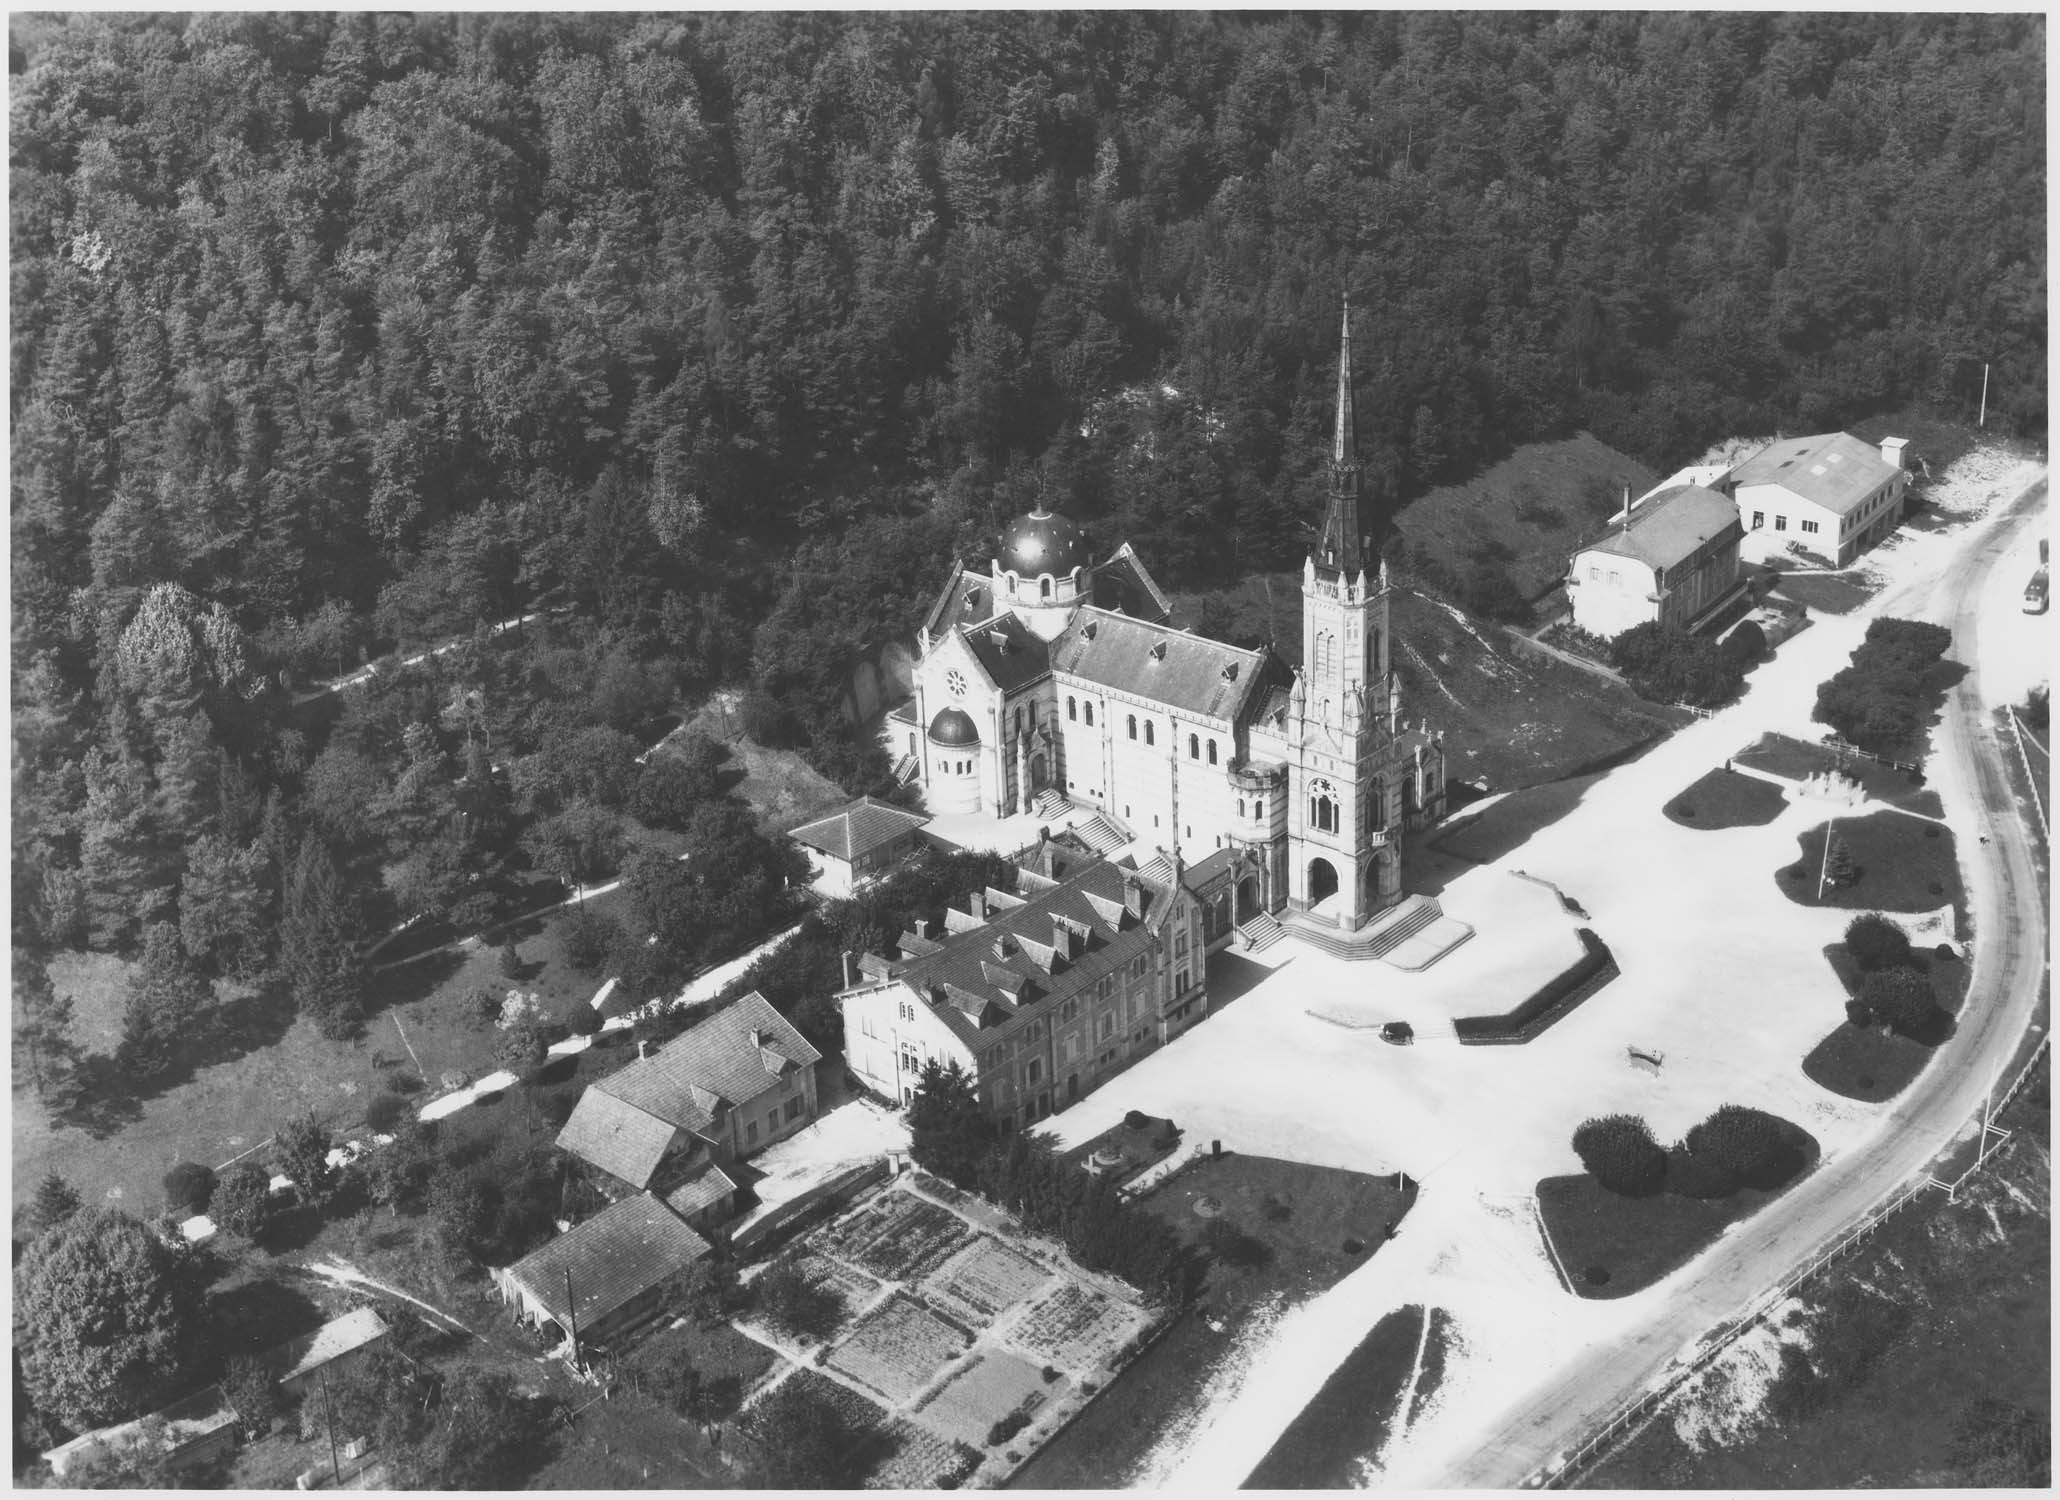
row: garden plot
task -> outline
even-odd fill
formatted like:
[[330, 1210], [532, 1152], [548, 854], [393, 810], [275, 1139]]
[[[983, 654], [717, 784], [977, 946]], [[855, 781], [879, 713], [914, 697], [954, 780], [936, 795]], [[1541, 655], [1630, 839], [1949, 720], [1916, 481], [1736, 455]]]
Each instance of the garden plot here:
[[967, 1244], [975, 1233], [958, 1215], [908, 1192], [889, 1191], [880, 1195], [862, 1212], [843, 1221], [821, 1238], [820, 1249], [888, 1281], [915, 1281]]
[[1035, 1304], [1007, 1334], [1004, 1341], [1040, 1364], [1050, 1364], [1066, 1370], [1085, 1371], [1108, 1365], [1147, 1323], [1144, 1313], [1116, 1298], [1068, 1280]]
[[882, 1284], [877, 1278], [809, 1249], [802, 1249], [792, 1256], [798, 1267], [809, 1279], [832, 1287], [842, 1295], [847, 1308], [854, 1312], [867, 1306], [879, 1292]]
[[972, 1341], [968, 1334], [913, 1298], [898, 1294], [860, 1320], [849, 1337], [833, 1351], [825, 1363], [897, 1404], [908, 1400], [932, 1381], [946, 1362], [964, 1351]]
[[965, 1442], [951, 1440], [905, 1418], [894, 1418], [884, 1429], [885, 1442], [891, 1446], [891, 1455], [864, 1480], [866, 1489], [927, 1490], [954, 1488], [980, 1464], [982, 1453]]
[[949, 1259], [921, 1283], [920, 1295], [943, 1311], [976, 1326], [992, 1321], [996, 1316], [1042, 1287], [1053, 1274], [1045, 1267], [984, 1234]]
[[1066, 1388], [1062, 1383], [1047, 1384], [1038, 1366], [999, 1350], [990, 1350], [978, 1356], [934, 1394], [921, 1409], [922, 1419], [936, 1430], [969, 1445], [983, 1444], [994, 1425], [1015, 1411], [1033, 1412]]

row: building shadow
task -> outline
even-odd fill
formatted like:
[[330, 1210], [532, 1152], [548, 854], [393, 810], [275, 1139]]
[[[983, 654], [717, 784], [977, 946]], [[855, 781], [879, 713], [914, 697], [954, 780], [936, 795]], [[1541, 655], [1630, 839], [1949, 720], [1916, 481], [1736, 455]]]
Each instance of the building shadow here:
[[[1240, 954], [1224, 951], [1210, 957], [1207, 966], [1209, 1013], [1214, 1016], [1233, 1003], [1277, 971]], [[1289, 959], [1283, 967], [1291, 965], [1295, 960]]]

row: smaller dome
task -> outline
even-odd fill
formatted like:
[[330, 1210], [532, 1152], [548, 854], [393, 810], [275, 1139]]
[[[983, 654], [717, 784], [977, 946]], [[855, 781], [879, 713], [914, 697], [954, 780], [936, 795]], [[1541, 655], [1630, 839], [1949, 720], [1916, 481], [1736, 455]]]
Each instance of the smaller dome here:
[[1068, 519], [1041, 506], [1013, 522], [1004, 534], [998, 560], [1003, 571], [1032, 579], [1047, 573], [1062, 578], [1087, 563], [1088, 551], [1082, 531]]
[[934, 716], [927, 734], [931, 743], [948, 747], [976, 747], [981, 743], [976, 724], [969, 714], [956, 707], [947, 707]]

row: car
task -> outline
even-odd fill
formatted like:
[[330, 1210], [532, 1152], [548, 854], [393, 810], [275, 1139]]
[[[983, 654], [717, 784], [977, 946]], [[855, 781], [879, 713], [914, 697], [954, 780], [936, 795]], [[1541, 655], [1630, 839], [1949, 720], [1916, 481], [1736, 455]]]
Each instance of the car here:
[[1413, 1027], [1408, 1023], [1400, 1021], [1390, 1021], [1382, 1025], [1379, 1033], [1382, 1040], [1389, 1043], [1399, 1045], [1408, 1045], [1414, 1041]]

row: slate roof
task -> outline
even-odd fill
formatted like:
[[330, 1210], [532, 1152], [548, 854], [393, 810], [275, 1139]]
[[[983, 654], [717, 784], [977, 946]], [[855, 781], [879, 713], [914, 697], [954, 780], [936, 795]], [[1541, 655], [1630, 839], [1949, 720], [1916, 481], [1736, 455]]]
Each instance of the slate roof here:
[[1100, 609], [1083, 608], [1051, 645], [1053, 670], [1099, 686], [1148, 698], [1197, 717], [1234, 721], [1262, 678], [1266, 655]]
[[703, 1171], [666, 1194], [663, 1201], [673, 1212], [687, 1219], [737, 1190], [737, 1184], [719, 1167], [711, 1165]]
[[[588, 1094], [603, 1092], [642, 1112], [696, 1133], [707, 1133], [726, 1106], [742, 1104], [765, 1092], [794, 1067], [814, 1064], [822, 1056], [755, 990], [659, 1048], [589, 1087]], [[751, 1039], [754, 1029], [765, 1035], [764, 1049]]]
[[1130, 544], [1126, 541], [1111, 557], [1094, 570], [1090, 594], [1092, 603], [1097, 607], [1122, 613], [1159, 624], [1170, 618], [1170, 603], [1159, 589]]
[[1700, 486], [1684, 485], [1667, 489], [1631, 509], [1628, 528], [1618, 525], [1599, 539], [1579, 549], [1580, 553], [1597, 552], [1630, 558], [1657, 568], [1669, 568], [1685, 560], [1703, 545], [1726, 531], [1741, 531], [1737, 505], [1729, 498]]
[[556, 1145], [616, 1178], [640, 1188], [647, 1185], [680, 1127], [596, 1086], [584, 1091], [556, 1140]]
[[962, 560], [955, 560], [943, 588], [925, 619], [924, 627], [933, 639], [946, 634], [963, 624], [983, 622], [995, 613], [996, 603], [990, 575], [964, 568]]
[[1770, 445], [1736, 467], [1730, 475], [1735, 486], [1775, 484], [1840, 516], [1856, 508], [1897, 472], [1874, 447], [1844, 432], [1782, 440]]
[[[993, 912], [983, 924], [945, 937], [933, 952], [897, 965], [894, 977], [930, 1003], [933, 1010], [967, 1045], [979, 1049], [1008, 1036], [1052, 1002], [1089, 988], [1145, 950], [1166, 897], [1165, 888], [1103, 859], [1051, 889], [1030, 895], [1022, 904]], [[1075, 953], [1054, 952], [1065, 928], [1078, 935]], [[1135, 915], [1126, 900], [1126, 884], [1135, 886]]]
[[1002, 692], [1012, 693], [1046, 675], [1050, 669], [1050, 648], [1012, 612], [1005, 612], [992, 620], [976, 626], [962, 626], [960, 632], [984, 670]]
[[837, 812], [789, 831], [788, 838], [848, 862], [890, 843], [930, 820], [925, 816], [867, 797], [861, 798]]
[[280, 1369], [279, 1382], [286, 1382], [309, 1374], [340, 1357], [386, 1336], [389, 1329], [373, 1308], [359, 1308], [324, 1325], [316, 1331], [278, 1347], [265, 1357]]
[[569, 1326], [565, 1273], [570, 1270], [578, 1324], [582, 1330], [595, 1326], [639, 1296], [709, 1252], [709, 1243], [650, 1193], [640, 1193], [617, 1202], [549, 1242], [507, 1270], [506, 1275], [564, 1328]]

